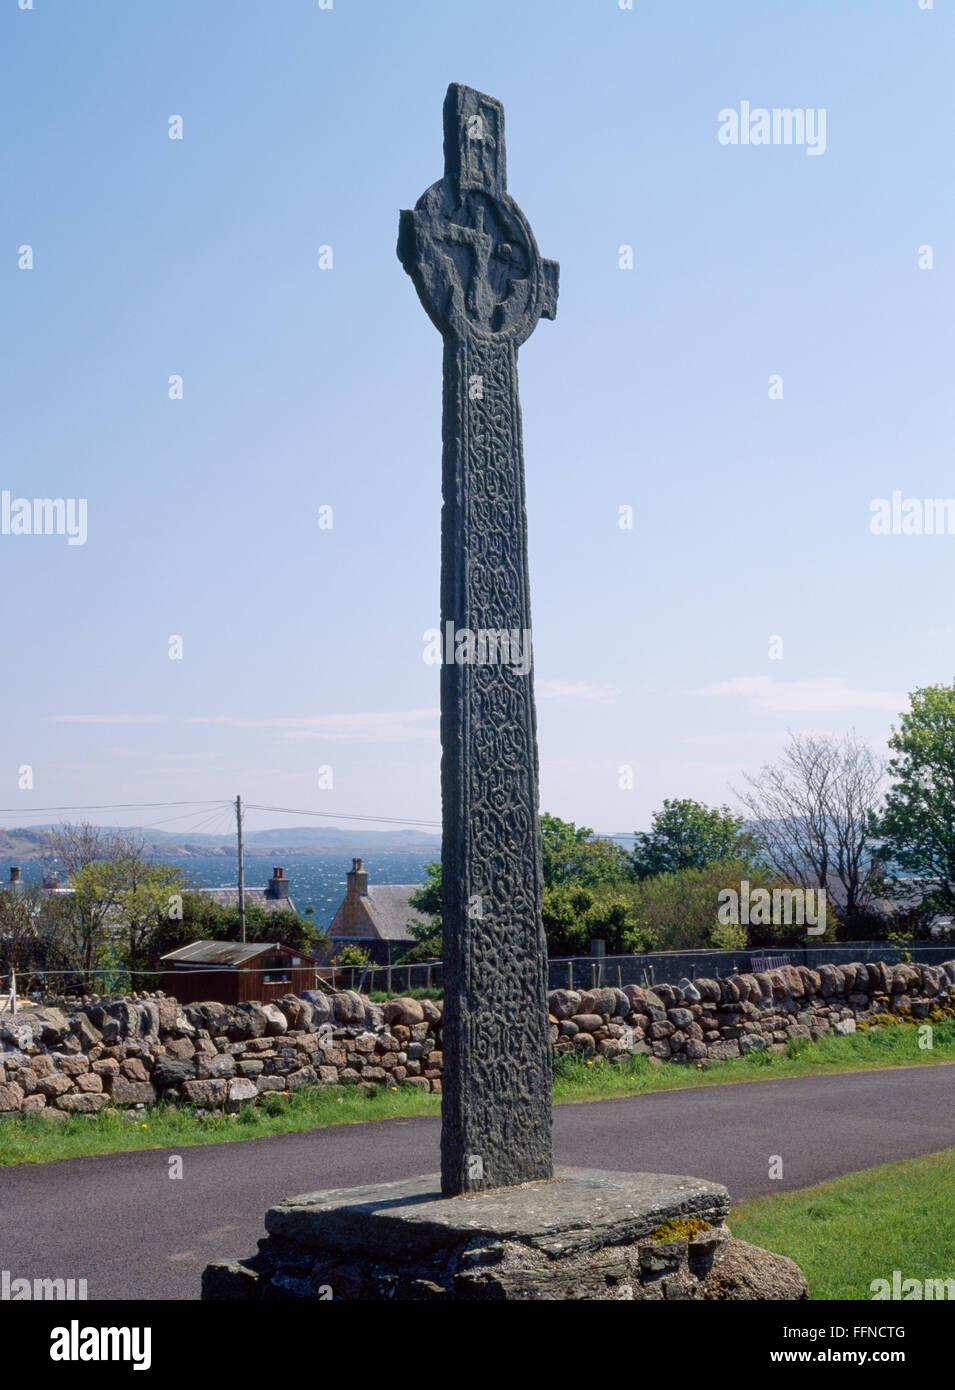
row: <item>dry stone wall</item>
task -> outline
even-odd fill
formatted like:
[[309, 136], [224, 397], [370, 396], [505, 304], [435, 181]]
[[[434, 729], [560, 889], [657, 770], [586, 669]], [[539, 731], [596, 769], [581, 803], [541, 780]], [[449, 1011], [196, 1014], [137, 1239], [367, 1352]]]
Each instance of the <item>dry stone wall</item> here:
[[[83, 1000], [78, 1006], [29, 1009], [0, 1021], [0, 1115], [39, 1112], [54, 1121], [71, 1113], [94, 1114], [106, 1108], [145, 1107], [161, 1100], [232, 1113], [272, 1092], [284, 1093], [315, 1085], [406, 1086], [440, 1093], [442, 1072], [441, 1003], [400, 998], [381, 1006], [356, 993], [309, 991], [266, 1005], [183, 1004], [163, 995]], [[634, 1053], [669, 1062], [701, 1066], [757, 1051], [784, 1051], [791, 1039], [812, 1039], [902, 1020], [935, 1021], [955, 1017], [955, 962], [940, 965], [867, 963], [809, 969], [792, 965], [771, 972], [660, 985], [651, 991], [635, 985], [589, 991], [554, 990], [549, 994], [550, 1040], [555, 1054], [624, 1060]]]
[[161, 1100], [233, 1112], [267, 1094], [322, 1084], [407, 1085], [429, 1091], [441, 1090], [440, 1008], [429, 1001], [395, 1000], [382, 1008], [354, 992], [329, 995], [310, 990], [302, 995], [286, 995], [277, 1005], [252, 1003], [229, 1006], [214, 1002], [183, 1005], [164, 995], [85, 1001], [71, 1014], [58, 1007], [28, 1009], [0, 1023], [0, 1113], [41, 1112], [51, 1117], [72, 1112], [94, 1114], [107, 1107], [147, 1106]]
[[794, 965], [763, 973], [734, 975], [722, 980], [701, 978], [645, 989], [636, 985], [582, 992], [556, 989], [549, 994], [555, 1055], [572, 1053], [613, 1058], [636, 1051], [660, 1060], [705, 1065], [758, 1051], [784, 1051], [791, 1039], [813, 1040], [830, 1033], [851, 1033], [862, 1027], [878, 1026], [888, 1020], [940, 1020], [955, 1016], [955, 960], [939, 966], [876, 963], [823, 966], [818, 970]]

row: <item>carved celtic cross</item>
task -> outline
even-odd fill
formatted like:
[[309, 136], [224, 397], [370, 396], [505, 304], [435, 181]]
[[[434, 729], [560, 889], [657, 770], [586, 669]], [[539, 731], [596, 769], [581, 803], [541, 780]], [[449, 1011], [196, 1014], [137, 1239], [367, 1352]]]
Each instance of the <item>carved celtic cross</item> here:
[[444, 976], [442, 1150], [442, 1191], [449, 1195], [552, 1177], [551, 1062], [546, 995], [546, 947], [541, 922], [542, 875], [539, 824], [536, 721], [530, 658], [530, 615], [523, 458], [516, 353], [541, 319], [555, 317], [559, 266], [541, 258], [526, 218], [506, 190], [503, 108], [499, 102], [467, 87], [451, 84], [444, 103], [445, 174], [400, 218], [398, 256], [444, 341], [442, 554], [441, 601], [446, 648], [441, 679]]

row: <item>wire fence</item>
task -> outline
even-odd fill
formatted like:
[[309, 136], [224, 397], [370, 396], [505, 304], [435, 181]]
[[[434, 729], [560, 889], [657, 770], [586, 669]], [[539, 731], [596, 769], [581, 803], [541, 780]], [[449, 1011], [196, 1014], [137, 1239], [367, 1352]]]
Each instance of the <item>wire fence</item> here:
[[[642, 953], [622, 955], [594, 955], [550, 958], [547, 965], [549, 989], [566, 988], [577, 990], [636, 984], [646, 987], [701, 977], [722, 978], [739, 973], [753, 973], [786, 965], [805, 965], [816, 970], [820, 965], [881, 960], [891, 964], [906, 960], [933, 964], [955, 958], [955, 940], [944, 943], [914, 942], [902, 947], [889, 942], [869, 941], [816, 947], [799, 945], [775, 952], [730, 952], [708, 951]], [[392, 996], [419, 990], [443, 990], [443, 962], [437, 961], [409, 964], [374, 964], [319, 967], [323, 979], [337, 987], [369, 994], [380, 993]]]
[[711, 978], [720, 979], [738, 973], [755, 973], [785, 965], [801, 965], [817, 970], [820, 966], [881, 961], [891, 964], [907, 961], [929, 964], [955, 959], [955, 940], [942, 943], [914, 942], [903, 945], [882, 941], [853, 942], [823, 946], [795, 945], [780, 951], [704, 951], [644, 953], [624, 955], [551, 958], [548, 967], [549, 989], [564, 988], [576, 990], [633, 984], [648, 988], [665, 983], [675, 984], [681, 979]]
[[[548, 962], [548, 989], [582, 990], [635, 984], [647, 988], [688, 978], [721, 978], [740, 973], [754, 973], [787, 965], [804, 965], [815, 970], [825, 964], [910, 961], [930, 964], [955, 959], [955, 940], [942, 943], [913, 942], [903, 946], [886, 942], [870, 941], [821, 946], [798, 945], [776, 952], [732, 952], [704, 951], [551, 957]], [[105, 996], [164, 988], [174, 995], [176, 982], [166, 970], [133, 970], [113, 966], [86, 970], [34, 970], [17, 972], [17, 987], [20, 998], [89, 992], [90, 985]], [[440, 992], [444, 988], [443, 962], [435, 960], [410, 964], [318, 965], [314, 971], [314, 986], [393, 996], [424, 990]], [[236, 974], [263, 976], [262, 984], [292, 983], [280, 968], [240, 967]], [[188, 976], [216, 975], [221, 981], [224, 967], [212, 964], [189, 967]], [[8, 988], [0, 978], [0, 993]]]

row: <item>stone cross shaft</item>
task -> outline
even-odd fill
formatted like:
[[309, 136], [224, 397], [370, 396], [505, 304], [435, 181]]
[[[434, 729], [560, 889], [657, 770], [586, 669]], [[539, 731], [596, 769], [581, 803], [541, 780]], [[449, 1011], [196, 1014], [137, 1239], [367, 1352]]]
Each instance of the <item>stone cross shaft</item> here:
[[536, 718], [530, 663], [530, 616], [524, 473], [516, 352], [543, 317], [555, 317], [559, 266], [541, 258], [528, 222], [506, 190], [503, 108], [499, 102], [465, 86], [451, 84], [444, 103], [445, 174], [399, 220], [398, 256], [444, 341], [441, 629], [446, 646], [441, 681], [444, 978], [442, 1147], [442, 1192], [451, 1195], [552, 1177], [551, 1058], [546, 991], [546, 947], [541, 921], [542, 874], [539, 823]]

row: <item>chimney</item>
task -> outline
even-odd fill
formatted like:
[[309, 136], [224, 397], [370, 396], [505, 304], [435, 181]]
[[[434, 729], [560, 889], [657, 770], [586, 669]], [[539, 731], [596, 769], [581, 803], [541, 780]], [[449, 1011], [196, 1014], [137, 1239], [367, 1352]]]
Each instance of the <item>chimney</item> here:
[[362, 937], [374, 934], [369, 930], [368, 900], [368, 875], [363, 866], [363, 859], [353, 858], [351, 871], [347, 872], [347, 884], [346, 895], [343, 906], [342, 934]]
[[353, 858], [352, 870], [347, 874], [347, 899], [353, 900], [359, 897], [367, 897], [368, 889], [368, 875], [363, 866], [363, 860], [359, 858]]
[[269, 881], [268, 890], [269, 896], [279, 899], [287, 899], [290, 895], [290, 882], [285, 876], [284, 867], [274, 867], [272, 876]]
[[12, 889], [19, 889], [24, 886], [21, 876], [21, 868], [18, 866], [11, 866], [10, 870], [10, 874], [8, 887]]

